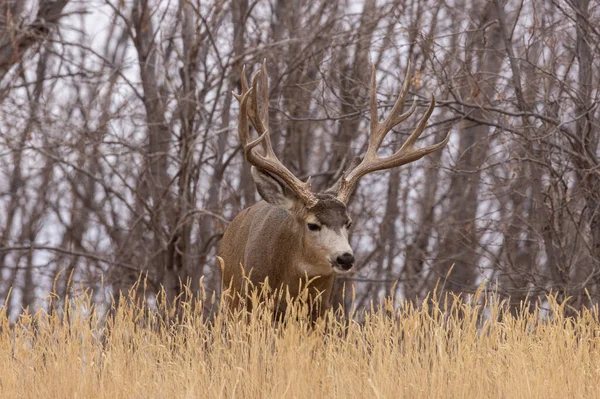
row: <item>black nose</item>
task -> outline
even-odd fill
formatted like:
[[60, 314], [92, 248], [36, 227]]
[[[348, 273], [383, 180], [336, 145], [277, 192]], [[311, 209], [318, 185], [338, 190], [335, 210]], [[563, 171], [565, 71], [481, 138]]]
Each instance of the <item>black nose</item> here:
[[336, 262], [341, 268], [345, 270], [349, 270], [353, 266], [355, 259], [353, 255], [349, 253], [345, 253], [337, 257]]

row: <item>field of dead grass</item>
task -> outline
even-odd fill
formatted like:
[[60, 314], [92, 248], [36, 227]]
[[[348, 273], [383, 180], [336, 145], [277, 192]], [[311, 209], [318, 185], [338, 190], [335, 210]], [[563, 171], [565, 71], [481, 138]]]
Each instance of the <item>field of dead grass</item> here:
[[432, 300], [419, 310], [408, 306], [392, 307], [391, 301], [354, 315], [360, 322], [348, 321], [338, 315], [335, 322], [319, 322], [310, 329], [299, 304], [284, 325], [272, 323], [269, 304], [261, 304], [250, 316], [231, 316], [220, 310], [210, 322], [201, 318], [202, 303], [181, 300], [178, 306], [178, 322], [159, 316], [166, 311], [133, 305], [134, 300], [124, 300], [106, 317], [101, 317], [86, 294], [70, 300], [62, 312], [26, 314], [10, 323], [5, 309], [0, 311], [0, 398], [410, 398], [597, 398], [600, 394], [600, 326], [597, 309], [585, 310], [575, 317], [564, 317], [564, 307], [551, 299], [543, 318], [538, 310], [524, 311], [517, 317], [510, 314], [502, 303], [479, 298], [479, 305], [455, 304], [449, 308]]

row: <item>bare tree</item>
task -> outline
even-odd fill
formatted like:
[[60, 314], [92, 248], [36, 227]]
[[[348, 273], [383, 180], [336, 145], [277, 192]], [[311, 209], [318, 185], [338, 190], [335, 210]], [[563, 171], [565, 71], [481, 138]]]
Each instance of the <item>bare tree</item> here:
[[[368, 121], [368, 76], [371, 62], [377, 68], [379, 114], [388, 112], [406, 72], [406, 59], [414, 64], [409, 97], [417, 99], [419, 115], [433, 91], [439, 103], [421, 140], [436, 143], [452, 130], [448, 148], [408, 167], [365, 177], [349, 205], [355, 227], [351, 240], [358, 263], [355, 273], [339, 280], [334, 303], [350, 303], [352, 291], [358, 307], [387, 293], [421, 302], [432, 289], [467, 295], [482, 283], [502, 292], [518, 310], [519, 302], [555, 291], [576, 307], [598, 303], [600, 292], [600, 191], [599, 74], [600, 12], [593, 2], [468, 0], [435, 3], [429, 0], [366, 0], [359, 3], [317, 0], [287, 1], [167, 0], [4, 1], [0, 4], [0, 300], [11, 294], [11, 314], [33, 306], [52, 289], [62, 296], [84, 287], [94, 290], [98, 302], [129, 289], [142, 274], [147, 294], [164, 289], [171, 301], [183, 293], [181, 284], [190, 283], [193, 291], [218, 291], [221, 276], [214, 257], [223, 231], [233, 216], [258, 199], [235, 136], [239, 108], [230, 92], [239, 90], [241, 66], [253, 69], [267, 58], [269, 67], [269, 117], [273, 148], [287, 168], [303, 179], [313, 174], [313, 186], [320, 190], [332, 184], [365, 150]], [[380, 154], [396, 150], [409, 132], [399, 127], [382, 143]]]

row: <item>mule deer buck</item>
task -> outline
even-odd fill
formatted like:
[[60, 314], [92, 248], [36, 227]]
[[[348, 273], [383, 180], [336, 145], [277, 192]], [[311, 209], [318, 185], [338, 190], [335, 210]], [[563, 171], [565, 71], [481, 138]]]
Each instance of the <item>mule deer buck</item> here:
[[[426, 112], [401, 148], [393, 155], [383, 158], [378, 157], [377, 152], [384, 138], [390, 130], [413, 114], [416, 108], [416, 99], [406, 113], [401, 114], [409, 88], [409, 79], [405, 79], [402, 89], [389, 115], [383, 122], [379, 122], [376, 97], [376, 74], [373, 66], [370, 85], [370, 133], [367, 150], [362, 160], [355, 160], [354, 167], [344, 173], [332, 187], [321, 193], [311, 192], [310, 177], [305, 183], [292, 174], [277, 158], [271, 144], [268, 121], [268, 80], [265, 62], [261, 69], [253, 75], [251, 88], [247, 84], [245, 66], [241, 77], [242, 93], [234, 95], [240, 104], [238, 133], [246, 160], [252, 165], [251, 173], [259, 193], [263, 200], [240, 212], [228, 226], [223, 235], [219, 252], [224, 288], [230, 287], [231, 307], [237, 306], [239, 295], [248, 281], [257, 286], [267, 279], [270, 287], [289, 290], [290, 297], [296, 296], [302, 281], [311, 280], [311, 293], [320, 295], [320, 307], [312, 317], [317, 316], [329, 308], [336, 274], [346, 273], [353, 267], [355, 260], [348, 238], [352, 223], [347, 211], [347, 204], [359, 181], [366, 174], [407, 164], [444, 147], [449, 139], [449, 133], [441, 143], [418, 149], [414, 147], [436, 105], [433, 95]], [[248, 123], [252, 124], [258, 135], [257, 139], [251, 140]], [[407, 72], [410, 77], [410, 63]]]

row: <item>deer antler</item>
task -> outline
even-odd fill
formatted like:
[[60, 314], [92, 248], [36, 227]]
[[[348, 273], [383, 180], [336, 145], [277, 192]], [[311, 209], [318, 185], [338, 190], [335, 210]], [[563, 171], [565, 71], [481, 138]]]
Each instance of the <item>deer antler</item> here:
[[[310, 177], [305, 183], [292, 174], [280, 161], [273, 150], [268, 129], [268, 79], [265, 60], [261, 69], [254, 74], [252, 80], [252, 87], [248, 87], [246, 76], [245, 66], [243, 67], [241, 80], [242, 88], [242, 94], [233, 93], [240, 105], [238, 132], [246, 160], [252, 165], [263, 171], [273, 174], [285, 182], [305, 204], [309, 208], [313, 207], [318, 201], [310, 188]], [[248, 125], [248, 118], [259, 135], [257, 139], [250, 141], [250, 137]], [[263, 147], [264, 156], [255, 149], [259, 144]], [[259, 77], [262, 88], [262, 96], [258, 96], [259, 86]]]
[[[349, 172], [342, 175], [339, 182], [337, 197], [342, 202], [347, 203], [359, 180], [365, 175], [371, 172], [400, 166], [417, 160], [428, 154], [443, 148], [449, 140], [449, 134], [438, 144], [418, 149], [413, 146], [424, 130], [435, 106], [435, 98], [432, 93], [430, 105], [416, 127], [399, 150], [391, 156], [384, 158], [378, 158], [377, 153], [378, 149], [386, 135], [390, 130], [413, 114], [416, 108], [416, 99], [405, 114], [398, 114], [404, 103], [409, 89], [409, 78], [405, 79], [402, 89], [389, 115], [383, 122], [379, 122], [377, 109], [376, 92], [376, 71], [373, 64], [370, 87], [370, 110], [371, 118], [370, 129], [371, 133], [369, 137], [367, 151], [361, 163]], [[407, 69], [407, 77], [411, 72], [410, 60]]]

